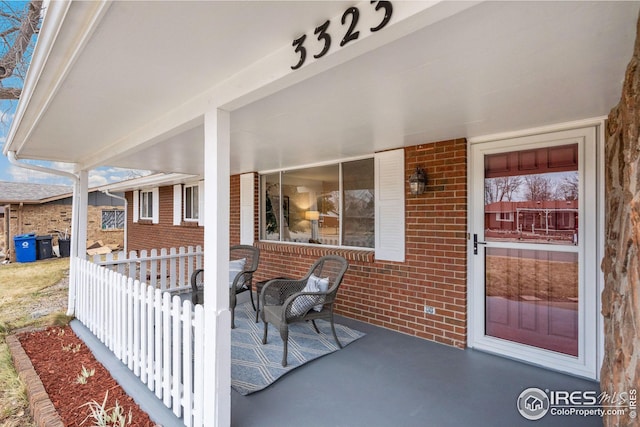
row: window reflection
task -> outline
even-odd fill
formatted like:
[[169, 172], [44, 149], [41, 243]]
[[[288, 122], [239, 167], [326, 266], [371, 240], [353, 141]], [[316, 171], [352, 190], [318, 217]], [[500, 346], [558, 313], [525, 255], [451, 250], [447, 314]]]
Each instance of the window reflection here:
[[520, 241], [565, 244], [577, 244], [579, 218], [578, 213], [578, 198], [579, 180], [577, 158], [577, 144], [554, 147], [485, 156], [485, 239], [489, 241]]
[[335, 164], [279, 172], [261, 176], [262, 193], [264, 197], [261, 208], [261, 239], [302, 243], [321, 244], [337, 246], [374, 247], [374, 163], [372, 158]]
[[578, 356], [578, 253], [573, 253], [515, 249], [493, 248], [488, 247], [485, 252], [486, 318], [485, 326], [487, 335], [558, 352], [574, 356]]

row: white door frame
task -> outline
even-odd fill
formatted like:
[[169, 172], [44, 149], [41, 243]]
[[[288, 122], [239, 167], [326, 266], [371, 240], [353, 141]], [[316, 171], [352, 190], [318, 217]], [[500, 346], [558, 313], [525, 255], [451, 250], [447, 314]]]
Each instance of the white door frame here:
[[[599, 118], [563, 125], [529, 130], [520, 132], [469, 139], [468, 210], [469, 243], [468, 248], [468, 328], [467, 345], [473, 348], [503, 355], [553, 369], [592, 379], [598, 379], [603, 350], [603, 323], [600, 311], [600, 296], [604, 281], [600, 266], [603, 250], [604, 231], [603, 132], [604, 118]], [[560, 140], [564, 143], [579, 142], [579, 168], [581, 188], [579, 198], [580, 217], [579, 240], [582, 244], [579, 252], [580, 278], [579, 341], [578, 358], [514, 343], [485, 335], [484, 263], [478, 258], [485, 252], [483, 247], [480, 255], [474, 255], [471, 236], [475, 233], [484, 236], [484, 199], [483, 192], [474, 191], [474, 182], [478, 182], [479, 176], [484, 177], [484, 154], [511, 149], [521, 149], [528, 144], [539, 146], [545, 142]]]

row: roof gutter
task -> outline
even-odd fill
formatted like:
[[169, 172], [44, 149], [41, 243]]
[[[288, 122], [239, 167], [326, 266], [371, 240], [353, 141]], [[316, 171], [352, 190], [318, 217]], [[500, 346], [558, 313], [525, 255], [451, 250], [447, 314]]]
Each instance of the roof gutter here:
[[79, 180], [79, 177], [75, 174], [65, 171], [60, 170], [21, 162], [17, 159], [15, 151], [7, 151], [7, 158], [11, 164], [21, 168], [33, 170], [41, 172], [60, 176], [71, 179], [75, 182]]

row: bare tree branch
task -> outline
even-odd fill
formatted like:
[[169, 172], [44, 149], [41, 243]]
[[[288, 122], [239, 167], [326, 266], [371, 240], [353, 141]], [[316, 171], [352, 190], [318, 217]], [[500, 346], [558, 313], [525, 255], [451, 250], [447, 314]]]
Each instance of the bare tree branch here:
[[19, 27], [12, 27], [2, 32], [0, 32], [0, 37], [3, 38], [19, 30]]
[[38, 31], [40, 18], [40, 14], [42, 7], [42, 0], [34, 0], [29, 3], [28, 8], [27, 16], [22, 20], [19, 33], [14, 42], [0, 60], [0, 79], [5, 79], [13, 75], [14, 70], [21, 61], [33, 35]]
[[18, 88], [6, 88], [0, 87], [0, 99], [9, 100], [18, 100], [20, 97], [22, 89]]

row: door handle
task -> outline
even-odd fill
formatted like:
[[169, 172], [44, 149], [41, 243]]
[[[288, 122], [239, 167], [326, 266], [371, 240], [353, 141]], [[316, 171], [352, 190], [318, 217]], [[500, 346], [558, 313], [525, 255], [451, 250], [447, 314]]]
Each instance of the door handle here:
[[477, 255], [478, 253], [478, 245], [484, 245], [488, 244], [486, 242], [478, 241], [478, 237], [477, 234], [474, 234], [473, 237], [473, 251], [474, 255]]

